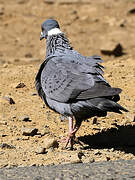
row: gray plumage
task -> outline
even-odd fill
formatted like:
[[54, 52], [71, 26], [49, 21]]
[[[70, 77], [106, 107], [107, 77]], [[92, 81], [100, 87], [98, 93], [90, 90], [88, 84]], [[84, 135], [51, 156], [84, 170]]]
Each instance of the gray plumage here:
[[[116, 102], [120, 99], [119, 95], [122, 90], [118, 88], [112, 88], [107, 81], [103, 78], [103, 67], [99, 64], [103, 60], [98, 56], [93, 56], [87, 57], [83, 56], [76, 51], [71, 47], [69, 42], [65, 35], [62, 33], [55, 34], [50, 36], [47, 34], [50, 29], [57, 28], [59, 27], [56, 20], [53, 26], [53, 20], [46, 20], [42, 25], [42, 36], [40, 39], [46, 38], [47, 40], [46, 56], [45, 60], [41, 65], [38, 73], [36, 77], [36, 88], [39, 95], [50, 108], [59, 113], [66, 116], [74, 116], [78, 122], [94, 116], [106, 116], [108, 112], [112, 112], [121, 113], [121, 110], [128, 111]], [[48, 22], [51, 22], [51, 28], [47, 31], [47, 27]]]

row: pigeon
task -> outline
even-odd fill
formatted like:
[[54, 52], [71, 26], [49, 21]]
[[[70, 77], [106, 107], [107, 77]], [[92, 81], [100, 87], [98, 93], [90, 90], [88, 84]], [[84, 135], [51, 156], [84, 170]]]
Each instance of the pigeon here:
[[71, 150], [76, 141], [75, 135], [81, 125], [82, 121], [94, 117], [105, 117], [107, 114], [107, 112], [113, 112], [121, 114], [123, 111], [127, 112], [129, 111], [117, 103], [120, 99], [119, 94], [123, 91], [119, 88], [114, 88], [104, 79], [103, 74], [104, 73], [103, 68], [104, 68], [101, 64], [103, 61], [100, 56], [95, 55], [87, 57], [82, 55], [71, 47], [70, 43], [67, 37], [60, 29], [59, 23], [53, 19], [48, 19], [42, 23], [41, 27], [41, 31], [40, 40], [46, 38], [46, 56], [44, 61], [41, 65], [35, 79], [35, 84], [37, 91], [39, 95], [47, 106], [51, 109], [60, 114], [68, 117], [69, 123], [69, 130], [68, 137], [65, 138], [66, 148], [69, 143]]

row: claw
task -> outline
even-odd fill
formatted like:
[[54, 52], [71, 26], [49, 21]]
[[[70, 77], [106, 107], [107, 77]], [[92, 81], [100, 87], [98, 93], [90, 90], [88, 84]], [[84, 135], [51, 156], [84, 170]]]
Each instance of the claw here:
[[70, 149], [73, 149], [73, 145], [76, 144], [78, 144], [82, 146], [83, 147], [84, 147], [82, 143], [78, 140], [79, 139], [75, 137], [75, 134], [72, 134], [67, 137], [67, 141], [65, 147], [66, 149], [69, 143], [70, 145]]
[[73, 145], [75, 144], [75, 134], [73, 133], [69, 133], [68, 138], [67, 136], [67, 141], [65, 147], [66, 149], [68, 145], [69, 143], [70, 145], [70, 149], [73, 149]]

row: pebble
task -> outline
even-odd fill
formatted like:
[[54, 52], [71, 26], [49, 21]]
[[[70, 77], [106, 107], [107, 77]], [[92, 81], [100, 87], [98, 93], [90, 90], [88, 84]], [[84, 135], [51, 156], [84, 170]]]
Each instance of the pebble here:
[[83, 156], [85, 156], [83, 152], [79, 151], [81, 152], [78, 152], [78, 158], [81, 159], [82, 159]]
[[95, 162], [95, 159], [93, 157], [87, 158], [89, 157], [85, 158], [82, 159], [83, 163], [91, 163]]
[[101, 49], [101, 52], [102, 54], [110, 56], [113, 55], [116, 57], [117, 57], [121, 56], [125, 54], [123, 51], [123, 46], [119, 43], [115, 45], [114, 49], [113, 50], [111, 46], [110, 49], [108, 46], [108, 49]]
[[23, 127], [22, 130], [21, 130], [23, 135], [28, 136], [32, 136], [37, 135], [38, 129], [36, 128], [31, 128]]
[[51, 147], [46, 151], [49, 153], [54, 152], [54, 148], [52, 147]]
[[17, 0], [18, 5], [19, 4], [23, 4], [26, 3], [26, 0]]
[[29, 95], [33, 96], [37, 96], [37, 94], [38, 93], [34, 92]]
[[26, 141], [29, 140], [29, 136], [25, 137], [22, 137], [20, 140]]
[[48, 128], [45, 128], [41, 130], [40, 129], [39, 133], [42, 137], [43, 136], [47, 134], [50, 134], [50, 132]]
[[4, 99], [10, 103], [8, 104], [15, 104], [15, 102], [12, 97], [8, 96], [3, 96], [3, 100]]
[[71, 164], [78, 163], [82, 163], [81, 159], [78, 157], [78, 154], [74, 154], [70, 156], [72, 157], [69, 159]]
[[26, 86], [24, 83], [20, 83], [16, 85], [16, 88], [22, 88]]
[[44, 104], [40, 106], [42, 107], [40, 108], [46, 108], [46, 105]]
[[9, 135], [6, 134], [0, 134], [0, 137], [5, 137]]
[[7, 125], [7, 121], [3, 120], [1, 122], [0, 120], [0, 125]]
[[131, 9], [128, 11], [128, 14], [135, 14], [135, 8]]
[[129, 122], [135, 122], [135, 116], [133, 114], [129, 113], [128, 113], [126, 114], [127, 122], [131, 123]]
[[4, 15], [4, 7], [1, 6], [0, 9], [0, 16]]
[[102, 153], [98, 150], [94, 150], [94, 155], [101, 155]]
[[110, 157], [106, 157], [106, 160], [109, 161], [110, 159]]
[[58, 148], [59, 144], [57, 140], [52, 137], [46, 137], [44, 140], [44, 147], [47, 149], [52, 148], [50, 147], [57, 148]]
[[1, 151], [0, 154], [1, 155], [5, 153], [4, 151]]
[[58, 1], [50, 0], [44, 0], [44, 3], [51, 4], [57, 3], [60, 4], [78, 4], [76, 3], [83, 4], [88, 4], [91, 2], [88, 0], [80, 0], [82, 1], [78, 0], [56, 0]]
[[39, 146], [38, 146], [35, 152], [37, 153], [35, 154], [43, 154], [47, 153], [46, 148]]
[[20, 121], [31, 122], [30, 118], [28, 117], [30, 116], [25, 115], [23, 117], [22, 115], [19, 119]]
[[32, 53], [26, 53], [25, 56], [27, 58], [32, 58], [32, 56], [33, 58]]
[[0, 147], [3, 149], [15, 149], [16, 147], [12, 145], [10, 145], [6, 143], [2, 143], [1, 145], [0, 143]]

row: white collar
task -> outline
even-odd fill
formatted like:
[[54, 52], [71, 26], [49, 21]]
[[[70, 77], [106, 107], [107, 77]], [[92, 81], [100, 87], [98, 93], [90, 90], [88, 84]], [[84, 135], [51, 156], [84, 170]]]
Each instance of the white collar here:
[[62, 33], [59, 28], [56, 28], [52, 29], [49, 31], [48, 32], [48, 36], [55, 35]]

